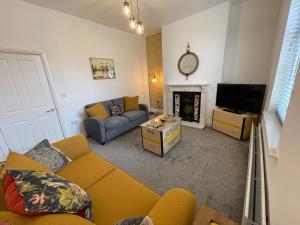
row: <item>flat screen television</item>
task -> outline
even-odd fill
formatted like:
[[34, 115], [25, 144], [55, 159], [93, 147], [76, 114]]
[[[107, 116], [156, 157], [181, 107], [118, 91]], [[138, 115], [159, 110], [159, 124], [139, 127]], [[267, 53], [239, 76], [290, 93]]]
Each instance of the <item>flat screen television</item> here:
[[266, 85], [262, 84], [230, 84], [220, 83], [219, 85], [218, 83], [216, 104], [217, 106], [226, 108], [235, 113], [242, 113], [247, 112], [256, 114], [260, 114], [263, 106], [266, 88]]

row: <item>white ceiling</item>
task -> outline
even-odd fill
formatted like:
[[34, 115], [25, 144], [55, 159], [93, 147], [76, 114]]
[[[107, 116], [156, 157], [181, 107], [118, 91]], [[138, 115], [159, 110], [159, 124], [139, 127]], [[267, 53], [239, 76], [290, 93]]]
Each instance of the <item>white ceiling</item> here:
[[[24, 1], [69, 14], [96, 22], [105, 25], [126, 31], [130, 31], [128, 27], [128, 19], [125, 18], [122, 13], [122, 6], [123, 0], [22, 0]], [[162, 26], [180, 19], [194, 14], [200, 11], [211, 7], [228, 0], [139, 0], [140, 10], [140, 18], [145, 26], [145, 37], [158, 32], [159, 32]], [[136, 0], [132, 0], [135, 7], [136, 9]]]

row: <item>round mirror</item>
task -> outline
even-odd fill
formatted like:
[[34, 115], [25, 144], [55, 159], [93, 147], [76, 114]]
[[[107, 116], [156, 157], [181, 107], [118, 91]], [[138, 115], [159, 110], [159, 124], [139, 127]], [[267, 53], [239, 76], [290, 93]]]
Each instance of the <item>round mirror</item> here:
[[193, 73], [197, 70], [199, 62], [198, 58], [196, 54], [191, 52], [188, 52], [184, 54], [180, 57], [178, 64], [178, 68], [180, 72], [180, 73], [187, 76]]

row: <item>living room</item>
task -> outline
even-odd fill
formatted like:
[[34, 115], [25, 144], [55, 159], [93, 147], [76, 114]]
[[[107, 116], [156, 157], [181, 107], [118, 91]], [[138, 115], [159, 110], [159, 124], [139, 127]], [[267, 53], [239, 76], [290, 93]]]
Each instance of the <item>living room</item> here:
[[[0, 181], [0, 224], [97, 224], [101, 225], [128, 224], [177, 225], [232, 224], [300, 224], [298, 200], [300, 196], [299, 163], [297, 132], [299, 109], [300, 82], [298, 72], [300, 0], [216, 0], [160, 1], [130, 0], [111, 1], [105, 0], [74, 1], [58, 0], [0, 0], [0, 154], [2, 169]], [[38, 176], [37, 171], [48, 175], [51, 180], [61, 178], [61, 182], [72, 186], [70, 180], [83, 194], [82, 198], [69, 198], [73, 201], [85, 201], [86, 212], [62, 209], [52, 202], [47, 209], [36, 208], [42, 201], [24, 197], [18, 182], [21, 173], [27, 179]], [[51, 155], [53, 151], [61, 157], [58, 161], [63, 164], [59, 169], [51, 167], [55, 164]], [[14, 183], [14, 192], [20, 201], [17, 205], [8, 190], [8, 182]], [[45, 194], [38, 189], [39, 180], [34, 183], [36, 189], [29, 196]], [[245, 104], [238, 104], [246, 94], [250, 101]], [[34, 155], [34, 151], [40, 151], [39, 155]], [[252, 129], [252, 122], [258, 127]]]

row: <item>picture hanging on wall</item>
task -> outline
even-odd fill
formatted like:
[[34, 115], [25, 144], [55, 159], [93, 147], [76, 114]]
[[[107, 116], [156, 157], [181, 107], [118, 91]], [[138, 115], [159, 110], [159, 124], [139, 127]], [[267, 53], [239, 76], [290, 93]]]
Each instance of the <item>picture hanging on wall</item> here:
[[114, 79], [115, 77], [115, 71], [113, 59], [95, 58], [90, 58], [90, 62], [92, 73], [93, 79], [97, 80], [106, 79]]

